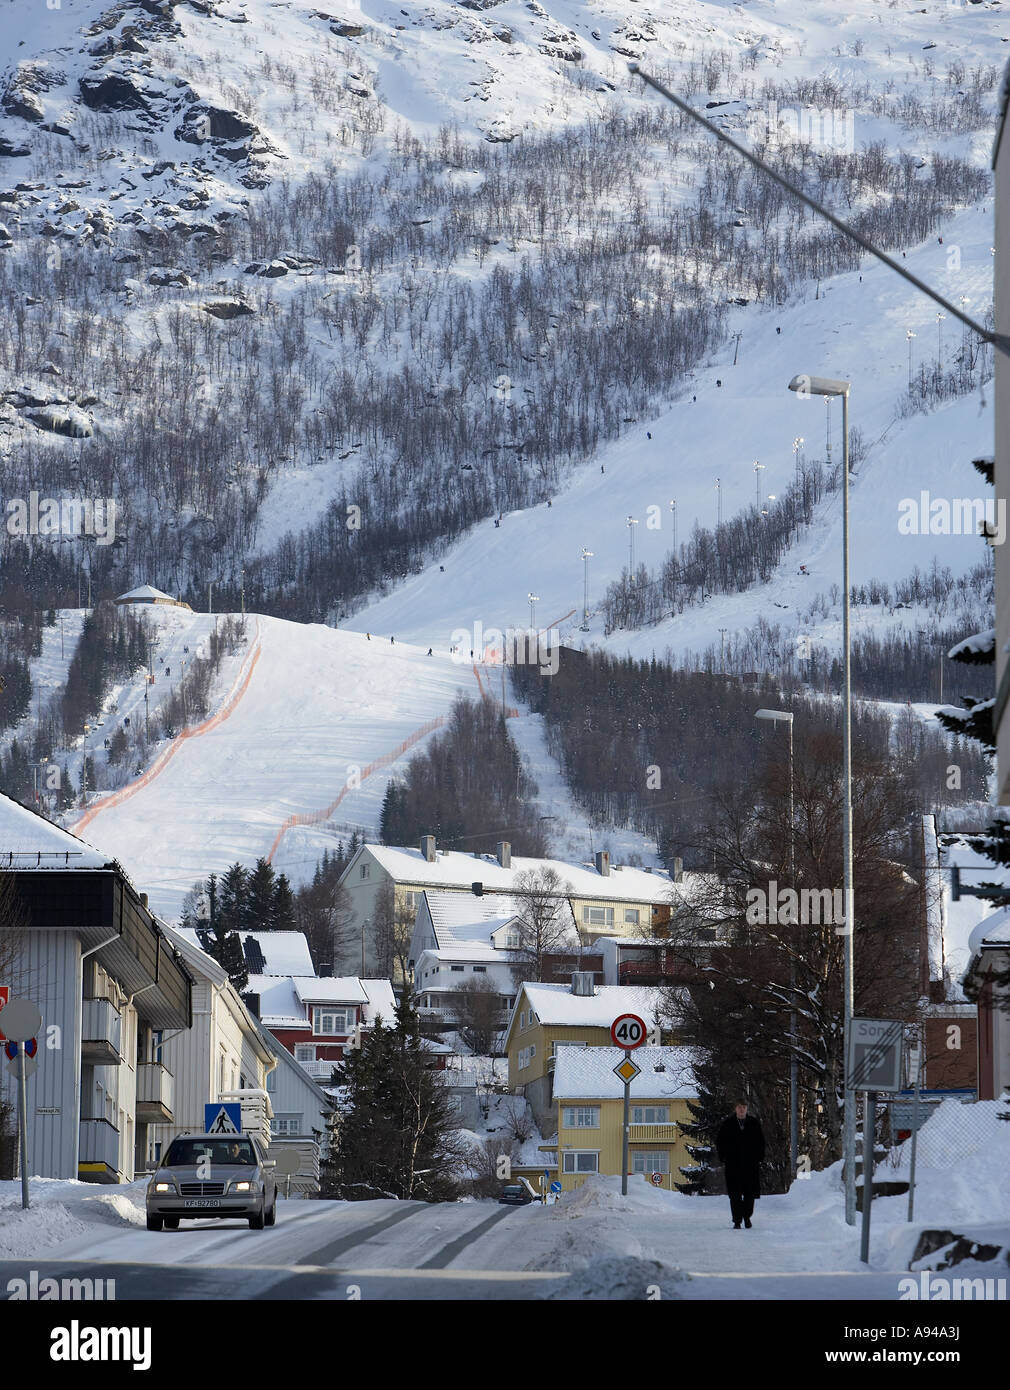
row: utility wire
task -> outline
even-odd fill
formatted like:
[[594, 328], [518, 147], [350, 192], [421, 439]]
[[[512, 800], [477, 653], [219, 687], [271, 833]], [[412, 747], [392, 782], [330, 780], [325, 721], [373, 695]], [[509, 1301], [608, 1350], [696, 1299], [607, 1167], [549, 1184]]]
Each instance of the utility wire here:
[[629, 63], [629, 70], [721, 141], [736, 151], [862, 248], [877, 258], [934, 301], [984, 340], [1010, 357], [1010, 337], [985, 328], [873, 244], [868, 239], [792, 183], [744, 146], [733, 139], [657, 80], [642, 70], [637, 63]]

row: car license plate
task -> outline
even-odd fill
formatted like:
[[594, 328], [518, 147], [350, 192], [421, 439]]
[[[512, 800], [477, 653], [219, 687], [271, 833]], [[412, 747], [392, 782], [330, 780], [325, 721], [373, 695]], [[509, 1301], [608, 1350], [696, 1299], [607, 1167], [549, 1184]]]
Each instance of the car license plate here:
[[221, 1204], [218, 1199], [188, 1199], [184, 1201], [185, 1208], [218, 1208]]

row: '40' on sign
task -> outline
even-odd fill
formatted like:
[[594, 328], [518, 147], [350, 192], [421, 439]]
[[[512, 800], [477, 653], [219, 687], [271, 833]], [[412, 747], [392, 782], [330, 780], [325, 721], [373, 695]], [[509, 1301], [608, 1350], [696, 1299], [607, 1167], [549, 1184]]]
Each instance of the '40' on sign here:
[[611, 1027], [610, 1033], [613, 1044], [618, 1047], [628, 1050], [638, 1048], [646, 1042], [647, 1030], [644, 1022], [639, 1016], [632, 1014], [623, 1014], [616, 1019]]

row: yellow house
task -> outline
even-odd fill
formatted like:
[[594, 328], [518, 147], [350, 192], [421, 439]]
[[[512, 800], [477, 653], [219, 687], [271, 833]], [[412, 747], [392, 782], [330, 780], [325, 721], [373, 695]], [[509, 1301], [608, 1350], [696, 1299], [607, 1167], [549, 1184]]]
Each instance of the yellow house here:
[[674, 1040], [669, 1030], [659, 1030], [658, 1017], [662, 991], [653, 987], [617, 986], [594, 986], [591, 974], [576, 973], [571, 985], [527, 982], [521, 986], [512, 1009], [505, 1040], [509, 1089], [524, 1096], [529, 1101], [541, 1133], [553, 1133], [554, 1111], [554, 1081], [556, 1062], [563, 1051], [573, 1047], [605, 1048], [611, 1046], [610, 1027], [618, 1016], [628, 1012], [640, 1016], [649, 1030], [653, 1044]]
[[424, 835], [417, 848], [364, 844], [356, 851], [340, 880], [347, 893], [347, 960], [333, 964], [345, 974], [354, 969], [366, 976], [376, 954], [375, 935], [379, 891], [387, 884], [392, 885], [397, 912], [415, 914], [427, 889], [458, 893], [474, 899], [513, 894], [517, 873], [552, 868], [562, 880], [582, 942], [589, 946], [600, 936], [628, 935], [636, 937], [666, 930], [677, 893], [670, 875], [662, 871], [612, 864], [607, 851], [597, 852], [592, 863], [578, 864], [555, 860], [512, 856], [509, 842], [499, 842], [494, 855], [438, 850], [434, 836]]
[[[564, 1192], [576, 1189], [592, 1174], [621, 1175], [622, 1167], [624, 1083], [613, 1070], [626, 1057], [623, 1049], [608, 1047], [567, 1047], [557, 1057], [554, 1080], [557, 1127], [557, 1174]], [[629, 1117], [629, 1178], [673, 1190], [682, 1168], [693, 1164], [680, 1127], [691, 1118], [687, 1102], [697, 1098], [690, 1051], [685, 1048], [644, 1046], [631, 1053], [640, 1073], [631, 1081]]]

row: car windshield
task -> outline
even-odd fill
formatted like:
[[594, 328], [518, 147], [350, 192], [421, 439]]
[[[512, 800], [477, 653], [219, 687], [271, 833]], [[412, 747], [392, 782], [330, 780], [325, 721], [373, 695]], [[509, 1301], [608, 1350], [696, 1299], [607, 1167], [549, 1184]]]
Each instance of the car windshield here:
[[257, 1165], [257, 1157], [251, 1141], [247, 1139], [176, 1138], [172, 1143], [161, 1165], [166, 1167], [193, 1166], [201, 1164], [224, 1165]]

